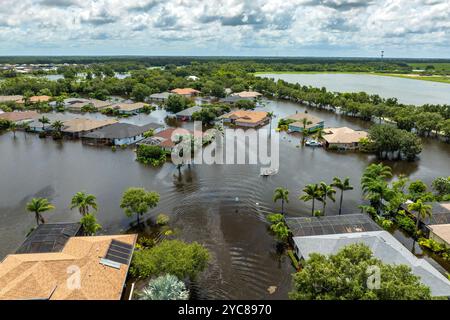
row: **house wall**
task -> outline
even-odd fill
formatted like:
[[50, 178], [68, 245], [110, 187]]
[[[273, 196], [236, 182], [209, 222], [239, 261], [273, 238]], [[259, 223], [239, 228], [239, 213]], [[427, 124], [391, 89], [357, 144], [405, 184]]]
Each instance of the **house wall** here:
[[133, 144], [140, 141], [144, 139], [144, 138], [143, 134], [140, 134], [140, 135], [132, 137], [130, 137], [119, 139], [114, 139], [114, 145], [118, 145], [119, 146], [124, 145], [128, 145]]
[[429, 238], [439, 243], [443, 244], [447, 246], [450, 246], [450, 244], [448, 242], [441, 238], [432, 231], [430, 230]]
[[[308, 132], [311, 132], [317, 130], [321, 128], [322, 130], [324, 127], [324, 122], [321, 122], [308, 129]], [[289, 131], [294, 132], [301, 132], [303, 131], [303, 127], [298, 127], [294, 125], [290, 124], [289, 123], [288, 129], [289, 127]]]
[[327, 143], [327, 148], [335, 148], [343, 150], [355, 150], [359, 148], [359, 144], [357, 143], [349, 143], [351, 144], [345, 143]]

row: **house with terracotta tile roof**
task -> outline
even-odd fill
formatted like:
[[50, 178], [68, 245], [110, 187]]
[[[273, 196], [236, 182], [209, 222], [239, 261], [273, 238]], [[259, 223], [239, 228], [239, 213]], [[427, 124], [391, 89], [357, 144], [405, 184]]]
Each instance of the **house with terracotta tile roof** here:
[[270, 120], [267, 112], [261, 111], [238, 110], [223, 115], [219, 118], [225, 123], [232, 124], [239, 127], [249, 127], [253, 128], [267, 124]]
[[0, 263], [0, 300], [120, 300], [123, 293], [128, 272], [137, 237], [136, 233], [126, 235], [95, 236], [87, 237], [71, 237], [65, 244], [63, 249], [59, 252], [30, 253], [9, 255]]
[[181, 95], [187, 97], [192, 97], [197, 95], [201, 92], [192, 88], [177, 88], [170, 91], [171, 93]]

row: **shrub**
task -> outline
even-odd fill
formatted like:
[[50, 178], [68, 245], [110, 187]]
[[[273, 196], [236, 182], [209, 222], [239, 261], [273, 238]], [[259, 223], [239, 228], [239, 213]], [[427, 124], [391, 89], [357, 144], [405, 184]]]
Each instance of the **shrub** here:
[[168, 274], [149, 281], [148, 287], [146, 287], [138, 294], [140, 300], [187, 300], [189, 297], [189, 293], [186, 289], [185, 284], [173, 275]]
[[416, 225], [413, 219], [405, 215], [400, 214], [398, 215], [397, 215], [395, 219], [400, 228], [401, 228], [406, 231], [410, 234], [412, 235], [415, 234], [416, 229]]
[[172, 274], [176, 276], [180, 279], [190, 278], [195, 279], [197, 275], [205, 269], [210, 258], [209, 252], [201, 245], [195, 242], [189, 244], [178, 240], [164, 240], [159, 244], [149, 249], [135, 251], [130, 269], [130, 274], [135, 277], [144, 278], [168, 274]]
[[136, 152], [137, 154], [137, 160], [142, 163], [146, 164], [150, 164], [154, 166], [157, 166], [163, 164], [166, 160], [166, 154], [167, 154], [162, 148], [158, 146], [144, 145], [139, 145]]
[[429, 249], [430, 250], [435, 253], [441, 253], [444, 251], [446, 251], [446, 246], [432, 239], [420, 238], [418, 242], [420, 246], [422, 246]]
[[161, 225], [165, 225], [168, 224], [170, 220], [169, 216], [168, 216], [164, 214], [159, 214], [157, 217], [156, 222], [157, 224], [163, 226]]

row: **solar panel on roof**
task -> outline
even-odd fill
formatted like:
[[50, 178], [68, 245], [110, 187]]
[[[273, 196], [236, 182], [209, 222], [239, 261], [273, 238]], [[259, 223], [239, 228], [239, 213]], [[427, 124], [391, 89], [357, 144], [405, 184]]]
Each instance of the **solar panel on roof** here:
[[133, 249], [133, 246], [116, 240], [112, 240], [109, 248], [105, 257], [105, 259], [106, 259], [119, 263], [125, 264], [127, 265], [129, 263]]

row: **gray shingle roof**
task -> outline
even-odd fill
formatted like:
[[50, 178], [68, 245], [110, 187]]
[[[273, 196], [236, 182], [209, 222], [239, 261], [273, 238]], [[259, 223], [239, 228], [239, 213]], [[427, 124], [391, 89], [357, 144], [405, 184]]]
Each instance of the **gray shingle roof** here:
[[196, 112], [202, 110], [202, 107], [200, 106], [195, 106], [188, 108], [181, 111], [175, 114], [178, 116], [186, 117], [186, 116], [190, 117]]
[[319, 253], [327, 255], [337, 253], [342, 247], [356, 243], [365, 243], [372, 251], [374, 256], [387, 264], [406, 265], [410, 267], [415, 275], [420, 277], [423, 284], [430, 288], [433, 296], [439, 297], [450, 296], [450, 281], [424, 259], [420, 259], [415, 256], [387, 231], [373, 231], [367, 232], [323, 235], [318, 236], [294, 237], [293, 239], [298, 250], [298, 254], [307, 259], [311, 253]]
[[308, 236], [330, 234], [335, 234], [368, 231], [377, 231], [381, 229], [371, 218], [364, 214], [345, 214], [347, 215], [335, 216], [313, 217], [298, 217], [286, 218], [286, 223], [288, 226], [294, 237], [299, 236]]
[[147, 124], [143, 126], [139, 126], [131, 124], [125, 123], [116, 123], [94, 131], [84, 135], [83, 138], [104, 139], [120, 139], [137, 136], [152, 129], [157, 129], [162, 127], [161, 125], [154, 123]]

